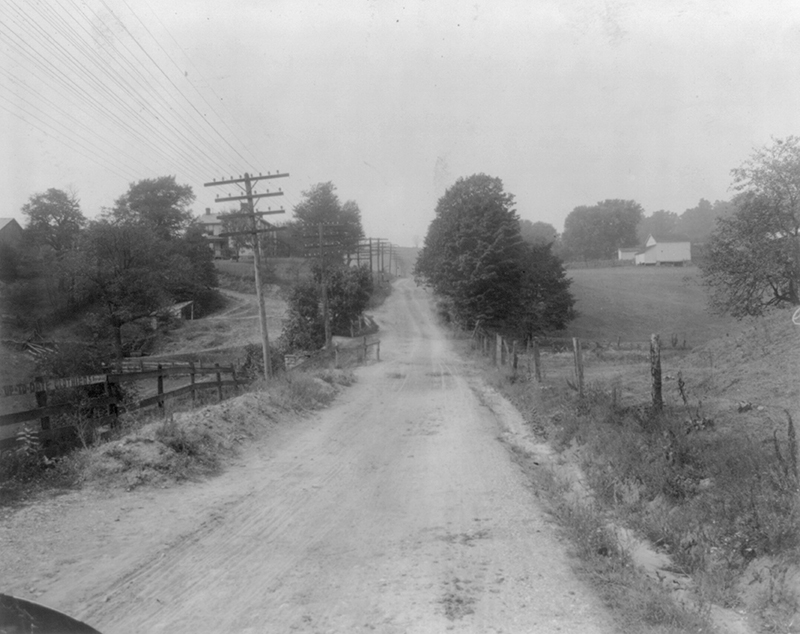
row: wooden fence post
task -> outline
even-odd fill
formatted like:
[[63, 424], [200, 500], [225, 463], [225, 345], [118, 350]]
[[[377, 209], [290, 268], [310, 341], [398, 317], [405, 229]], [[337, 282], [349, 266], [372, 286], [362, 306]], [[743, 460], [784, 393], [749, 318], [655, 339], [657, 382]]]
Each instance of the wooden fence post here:
[[499, 366], [501, 362], [502, 348], [502, 339], [500, 334], [496, 334], [495, 339], [494, 364], [495, 366]]
[[[37, 407], [46, 407], [48, 400], [46, 389], [41, 390], [37, 390], [35, 394], [36, 402]], [[40, 419], [41, 430], [46, 430], [50, 429], [50, 416], [45, 416]], [[45, 386], [45, 377], [37, 376], [34, 380], [41, 383]]]
[[660, 356], [660, 339], [658, 334], [652, 334], [650, 340], [650, 359], [652, 383], [652, 405], [655, 410], [659, 410], [663, 409], [662, 390], [661, 361]]
[[540, 383], [542, 382], [541, 364], [540, 357], [540, 353], [538, 341], [537, 339], [534, 339], [532, 344], [533, 350], [534, 375], [537, 382]]
[[337, 342], [335, 345], [334, 343], [334, 368], [336, 369], [340, 369], [339, 348], [339, 346]]
[[364, 336], [363, 341], [363, 350], [364, 356], [363, 358], [365, 363], [366, 363], [368, 356], [367, 336]]
[[163, 398], [164, 390], [164, 383], [163, 374], [161, 373], [163, 368], [161, 364], [158, 364], [157, 367], [158, 372], [157, 381], [157, 385], [158, 405], [159, 408], [164, 408], [164, 396]]
[[216, 373], [217, 390], [218, 396], [218, 402], [221, 402], [223, 399], [223, 390], [221, 382], [221, 374], [219, 371], [219, 364], [215, 362], [214, 367], [218, 370]]
[[107, 374], [104, 386], [104, 392], [107, 398], [114, 398], [114, 402], [109, 402], [107, 406], [107, 414], [114, 417], [113, 425], [116, 425], [118, 413], [118, 406], [116, 398], [113, 393], [112, 384], [109, 380], [109, 376]]
[[580, 338], [573, 338], [573, 346], [575, 366], [575, 373], [579, 395], [582, 399], [584, 395], [584, 373], [581, 343]]
[[516, 375], [518, 368], [518, 359], [517, 344], [515, 340], [512, 344], [512, 367]]
[[196, 391], [195, 384], [196, 380], [195, 371], [195, 367], [194, 362], [190, 362], [190, 376], [191, 394], [191, 398], [193, 405], [196, 401]]

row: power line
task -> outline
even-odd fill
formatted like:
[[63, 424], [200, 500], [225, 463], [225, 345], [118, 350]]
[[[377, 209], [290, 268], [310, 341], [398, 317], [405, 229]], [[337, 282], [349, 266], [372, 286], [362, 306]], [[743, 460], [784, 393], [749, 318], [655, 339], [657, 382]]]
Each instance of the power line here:
[[[56, 57], [63, 59], [69, 66], [73, 67], [80, 77], [87, 78], [89, 86], [93, 85], [98, 89], [98, 96], [111, 100], [106, 102], [106, 107], [102, 108], [78, 89], [74, 82], [70, 82], [61, 74], [57, 72], [55, 66], [37, 50], [32, 47], [26, 46], [24, 40], [18, 50], [33, 63], [36, 68], [43, 70], [59, 84], [76, 96], [78, 100], [97, 112], [101, 118], [110, 120], [124, 129], [133, 137], [148, 143], [138, 130], [117, 115], [114, 107], [108, 105], [115, 104], [130, 114], [133, 120], [137, 120], [154, 134], [158, 134], [157, 130], [139, 114], [114, 93], [86, 68], [81, 68], [78, 61], [67, 58], [62, 50], [56, 47], [49, 41], [38, 42], [43, 48], [52, 53]], [[171, 158], [158, 147], [154, 147], [153, 150], [169, 162]], [[21, 41], [22, 37], [12, 31], [11, 36]], [[200, 174], [204, 168], [197, 165]], [[27, 33], [31, 37], [35, 38], [35, 34]], [[176, 151], [180, 152], [179, 148], [173, 147]]]
[[[28, 125], [38, 130], [47, 136], [52, 138], [67, 147], [71, 150], [92, 161], [104, 168], [114, 173], [121, 178], [126, 180], [130, 180], [130, 176], [125, 176], [112, 167], [109, 167], [107, 163], [100, 162], [96, 157], [82, 152], [75, 148], [72, 144], [68, 143], [58, 136], [54, 136], [35, 124], [30, 122], [21, 115], [6, 107], [0, 104], [0, 108], [8, 112], [12, 115], [23, 121]], [[45, 125], [49, 127], [54, 127], [49, 124], [41, 120], [34, 116], [33, 118]], [[60, 131], [54, 128], [57, 135], [61, 134]], [[0, 99], [4, 97], [0, 93]]]
[[[122, 150], [118, 139], [110, 143], [104, 134], [120, 131], [147, 147], [153, 157], [170, 165], [178, 159], [187, 173], [200, 183], [210, 164], [223, 173], [240, 171], [231, 167], [242, 161], [249, 166], [253, 165], [186, 94], [160, 63], [104, 0], [99, 1], [108, 14], [102, 17], [86, 2], [69, 1], [72, 11], [63, 2], [22, 5], [12, 0], [6, 6], [10, 20], [0, 20], [0, 33], [5, 34], [12, 51], [20, 55], [30, 64], [31, 77], [83, 111], [96, 113], [100, 129], [65, 110], [16, 74], [4, 72], [10, 92], [41, 115], [31, 112], [27, 118], [3, 106], [11, 114], [47, 135], [73, 148], [77, 145], [90, 153], [87, 158], [103, 157], [107, 162], [101, 165], [132, 163], [145, 164], [129, 152]], [[176, 61], [127, 1], [122, 0], [126, 7], [176, 70], [181, 71]], [[184, 75], [186, 81], [246, 152], [253, 154], [233, 132], [227, 122], [213, 107], [194, 83]], [[59, 131], [59, 124], [65, 130], [80, 131], [80, 144], [69, 134]], [[47, 111], [53, 108], [74, 127], [67, 127], [53, 114]], [[198, 122], [202, 128], [211, 128], [212, 135], [197, 134]], [[56, 136], [32, 123], [32, 119], [55, 131]], [[88, 13], [95, 17], [92, 31], [85, 25], [93, 23]], [[106, 54], [97, 55], [97, 46], [103, 47]], [[123, 31], [115, 38], [116, 24]], [[116, 21], [113, 27], [108, 21], [109, 14]], [[41, 103], [50, 108], [40, 108], [34, 102]], [[19, 106], [6, 97], [7, 104]], [[110, 153], [102, 145], [117, 150]], [[162, 26], [176, 45], [175, 38]], [[126, 42], [132, 39], [133, 49]]]
[[[151, 38], [173, 64], [179, 72], [180, 69], [175, 61], [163, 47], [159, 41], [153, 36], [150, 30], [130, 6], [126, 0], [122, 0], [129, 10], [139, 22]], [[222, 135], [205, 116], [201, 115], [201, 119], [219, 136], [221, 140], [243, 160], [247, 163], [248, 161], [228, 140], [225, 136]], [[195, 87], [195, 91], [199, 94], [206, 104], [210, 106], [200, 92]], [[194, 107], [185, 95], [181, 91], [181, 95]], [[254, 170], [254, 166], [251, 164], [247, 166]], [[194, 86], [187, 78], [187, 82], [194, 87]]]

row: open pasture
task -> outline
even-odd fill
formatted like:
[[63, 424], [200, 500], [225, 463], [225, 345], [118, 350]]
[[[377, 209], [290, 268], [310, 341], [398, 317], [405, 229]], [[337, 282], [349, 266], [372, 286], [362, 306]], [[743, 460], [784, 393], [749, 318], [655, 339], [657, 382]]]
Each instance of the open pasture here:
[[659, 333], [663, 340], [669, 341], [672, 334], [677, 334], [681, 343], [685, 340], [691, 349], [710, 340], [739, 330], [741, 326], [735, 319], [712, 314], [708, 308], [706, 292], [701, 283], [700, 270], [696, 267], [631, 267], [623, 267], [568, 270], [567, 274], [573, 281], [571, 289], [577, 301], [578, 318], [569, 325], [565, 334], [591, 340], [647, 341], [652, 333]]

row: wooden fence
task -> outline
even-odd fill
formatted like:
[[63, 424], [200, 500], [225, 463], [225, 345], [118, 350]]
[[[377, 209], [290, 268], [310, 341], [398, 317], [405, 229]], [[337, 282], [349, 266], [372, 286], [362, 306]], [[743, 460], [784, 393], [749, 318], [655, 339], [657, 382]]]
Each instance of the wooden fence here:
[[370, 358], [370, 349], [374, 347], [376, 360], [380, 362], [380, 339], [365, 336], [356, 338], [343, 344], [335, 343], [331, 348], [313, 353], [303, 353], [284, 356], [287, 370], [300, 369], [329, 364], [332, 360], [334, 368], [341, 368], [344, 363], [352, 361], [359, 362], [367, 362]]
[[[245, 382], [237, 379], [234, 366], [206, 365], [193, 363], [125, 361], [120, 371], [116, 370], [101, 374], [55, 379], [38, 377], [32, 382], [0, 387], [0, 398], [30, 394], [35, 398], [36, 408], [0, 415], [0, 429], [37, 420], [39, 437], [43, 441], [56, 438], [75, 426], [75, 419], [80, 418], [95, 427], [115, 424], [119, 412], [156, 406], [162, 409], [167, 401], [189, 395], [193, 402], [202, 391], [215, 390], [219, 401], [224, 398], [226, 388], [238, 389]], [[150, 395], [133, 402], [124, 402], [119, 385], [132, 382], [142, 383], [152, 381], [148, 389], [143, 390]], [[63, 402], [66, 389], [94, 387], [83, 394], [69, 394], [70, 402]], [[184, 383], [176, 388], [165, 391], [164, 384], [166, 378]], [[16, 441], [14, 436], [0, 439], [0, 449], [12, 446]], [[66, 425], [53, 424], [58, 418], [68, 420]], [[197, 381], [198, 377], [208, 377], [212, 379]]]
[[[531, 380], [541, 384], [549, 380], [564, 381], [582, 397], [585, 395], [587, 362], [592, 369], [598, 369], [603, 376], [608, 374], [609, 366], [618, 363], [640, 363], [649, 368], [651, 398], [653, 407], [659, 409], [663, 406], [662, 387], [662, 360], [665, 356], [670, 362], [687, 352], [686, 341], [672, 335], [668, 346], [663, 346], [659, 335], [653, 334], [648, 341], [589, 341], [578, 338], [535, 338], [524, 345], [505, 339], [500, 334], [476, 331], [473, 337], [473, 347], [477, 348], [486, 356], [490, 356], [496, 366], [509, 366], [515, 374], [525, 372]], [[617, 389], [612, 387], [613, 397], [617, 397]]]

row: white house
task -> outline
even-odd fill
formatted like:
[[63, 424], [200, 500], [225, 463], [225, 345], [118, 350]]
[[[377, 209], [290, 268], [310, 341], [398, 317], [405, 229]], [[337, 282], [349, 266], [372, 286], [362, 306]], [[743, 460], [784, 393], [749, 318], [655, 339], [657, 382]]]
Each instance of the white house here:
[[205, 214], [199, 217], [198, 221], [203, 227], [204, 234], [215, 257], [222, 257], [223, 248], [229, 244], [228, 238], [219, 236], [223, 231], [223, 226], [218, 214], [212, 214], [210, 208], [206, 208]]
[[632, 247], [628, 248], [618, 248], [618, 260], [622, 261], [626, 261], [635, 262], [635, 255], [642, 249], [639, 247]]
[[691, 261], [691, 243], [689, 239], [683, 236], [673, 235], [655, 235], [651, 234], [646, 242], [644, 247], [635, 254], [634, 260], [637, 265], [672, 265], [681, 266], [685, 262]]

